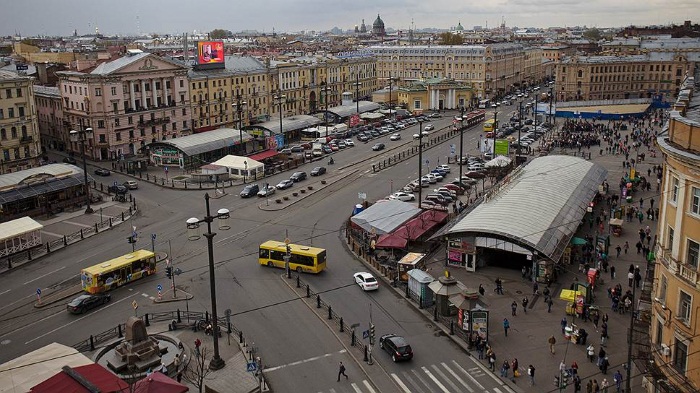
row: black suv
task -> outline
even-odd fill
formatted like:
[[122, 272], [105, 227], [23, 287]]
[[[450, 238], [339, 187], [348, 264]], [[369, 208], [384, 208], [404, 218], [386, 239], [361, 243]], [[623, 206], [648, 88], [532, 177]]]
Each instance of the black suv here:
[[298, 182], [306, 179], [307, 177], [306, 173], [299, 171], [301, 172], [296, 172], [291, 175], [290, 178], [293, 182]]
[[385, 334], [379, 338], [379, 346], [390, 354], [394, 362], [401, 360], [411, 360], [413, 356], [412, 348], [403, 337], [392, 334]]
[[245, 198], [256, 196], [259, 191], [259, 187], [258, 184], [248, 184], [240, 193], [240, 197]]

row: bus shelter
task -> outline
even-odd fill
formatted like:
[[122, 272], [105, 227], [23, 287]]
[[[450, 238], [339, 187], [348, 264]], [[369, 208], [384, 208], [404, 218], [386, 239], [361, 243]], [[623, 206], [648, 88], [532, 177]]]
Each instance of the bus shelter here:
[[2, 245], [0, 248], [0, 257], [9, 256], [39, 246], [43, 245], [41, 234], [42, 225], [29, 217], [24, 217], [7, 222], [0, 223], [0, 239]]

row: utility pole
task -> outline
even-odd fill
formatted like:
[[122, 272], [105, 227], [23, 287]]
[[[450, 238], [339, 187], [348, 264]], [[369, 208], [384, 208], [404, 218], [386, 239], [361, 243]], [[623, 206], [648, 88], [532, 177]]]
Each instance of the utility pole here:
[[628, 339], [628, 349], [627, 354], [626, 373], [625, 388], [625, 392], [630, 392], [631, 378], [632, 360], [633, 338], [633, 333], [635, 312], [636, 292], [636, 277], [633, 283], [632, 300], [630, 314], [630, 319]]
[[372, 305], [370, 302], [369, 307], [370, 325], [369, 323], [370, 330], [370, 334], [369, 338], [370, 340], [370, 344], [368, 350], [369, 355], [368, 360], [368, 364], [371, 365], [373, 364], [372, 354], [372, 350], [375, 340], [375, 326], [373, 325], [372, 318]]

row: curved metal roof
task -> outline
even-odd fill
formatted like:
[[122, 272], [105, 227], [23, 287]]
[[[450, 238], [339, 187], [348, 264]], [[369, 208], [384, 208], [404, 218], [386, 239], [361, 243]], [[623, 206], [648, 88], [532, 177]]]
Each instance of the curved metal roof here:
[[[329, 112], [333, 113], [342, 118], [350, 116], [357, 113], [358, 105], [356, 102], [351, 104], [344, 105], [333, 107], [328, 109], [328, 113]], [[374, 111], [380, 109], [380, 105], [376, 103], [369, 101], [359, 101], [359, 113], [362, 113]]]
[[[313, 116], [307, 115], [293, 115], [295, 116], [285, 117], [282, 120], [282, 133], [289, 131], [299, 130], [321, 124], [321, 120]], [[263, 128], [275, 134], [280, 134], [280, 125], [279, 116], [276, 119], [244, 127], [244, 129], [248, 129]]]
[[492, 236], [510, 241], [555, 261], [559, 259], [586, 212], [586, 207], [598, 191], [598, 186], [607, 178], [607, 170], [599, 165], [574, 156], [553, 155], [535, 159], [510, 176], [499, 189], [489, 193], [480, 204], [449, 230], [448, 234], [468, 234], [478, 236]]
[[186, 155], [190, 156], [229, 147], [240, 143], [241, 135], [244, 143], [253, 139], [250, 135], [245, 132], [230, 128], [223, 128], [214, 130], [185, 136], [168, 140], [159, 141], [148, 144], [149, 148], [156, 145], [165, 145], [173, 147], [181, 151]]

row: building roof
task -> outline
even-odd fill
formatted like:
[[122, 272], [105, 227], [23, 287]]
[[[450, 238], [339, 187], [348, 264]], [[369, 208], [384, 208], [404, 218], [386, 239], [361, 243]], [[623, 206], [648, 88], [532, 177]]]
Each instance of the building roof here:
[[216, 161], [211, 164], [228, 168], [243, 169], [251, 170], [260, 167], [264, 166], [264, 164], [248, 157], [239, 156], [233, 155], [228, 155]]
[[419, 214], [422, 210], [409, 203], [400, 201], [388, 200], [378, 202], [351, 218], [352, 222], [360, 227], [367, 232], [371, 232], [373, 228], [376, 234], [381, 235], [392, 232], [408, 220]]
[[[71, 164], [50, 164], [16, 172], [0, 175], [0, 204], [2, 204], [43, 194], [47, 192], [65, 189], [77, 185], [84, 183], [83, 170]], [[93, 180], [89, 175], [88, 180]]]
[[214, 130], [190, 135], [172, 139], [154, 142], [146, 146], [161, 145], [169, 145], [181, 151], [186, 155], [191, 156], [233, 146], [241, 143], [241, 135], [244, 143], [253, 139], [247, 132], [229, 128], [222, 128]]
[[33, 85], [33, 89], [35, 94], [40, 96], [47, 97], [61, 98], [61, 95], [60, 90], [58, 87], [46, 86], [37, 85]]
[[166, 57], [162, 57], [146, 52], [141, 52], [123, 56], [112, 61], [102, 63], [95, 68], [90, 74], [93, 75], [100, 75], [105, 76], [118, 71], [127, 66], [147, 57], [152, 57], [178, 66], [184, 68], [183, 64], [172, 60]]
[[6, 239], [11, 238], [27, 233], [39, 230], [43, 228], [43, 225], [37, 222], [29, 217], [25, 216], [11, 221], [0, 223], [0, 239]]
[[[322, 121], [314, 116], [306, 115], [293, 115], [295, 116], [285, 117], [282, 120], [282, 133], [285, 133], [289, 131], [300, 130], [318, 125], [322, 123]], [[275, 134], [280, 134], [280, 123], [279, 117], [274, 120], [255, 124], [243, 128], [246, 129], [263, 128]]]
[[80, 382], [79, 379], [83, 380], [93, 387], [97, 388], [99, 392], [110, 393], [128, 393], [130, 390], [129, 384], [99, 364], [90, 364], [73, 368], [64, 366], [62, 370], [46, 380], [36, 385], [31, 388], [31, 393], [52, 393], [56, 392], [69, 393], [89, 393], [95, 391], [87, 388], [86, 384]]
[[[342, 118], [350, 116], [357, 113], [358, 103], [354, 103], [350, 104], [333, 107], [328, 109], [328, 111], [337, 115]], [[374, 111], [379, 109], [380, 105], [376, 103], [369, 101], [359, 101], [359, 112], [361, 113]]]
[[534, 159], [519, 171], [510, 175], [503, 186], [486, 195], [483, 201], [445, 233], [450, 234], [460, 234], [467, 233], [482, 237], [494, 237], [519, 245], [553, 260], [558, 260], [579, 225], [588, 205], [598, 190], [598, 186], [607, 178], [607, 170], [599, 165], [577, 157], [558, 155], [553, 155]]

